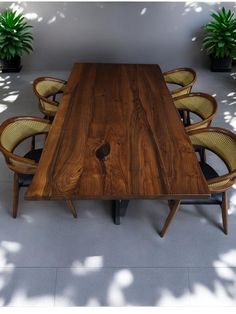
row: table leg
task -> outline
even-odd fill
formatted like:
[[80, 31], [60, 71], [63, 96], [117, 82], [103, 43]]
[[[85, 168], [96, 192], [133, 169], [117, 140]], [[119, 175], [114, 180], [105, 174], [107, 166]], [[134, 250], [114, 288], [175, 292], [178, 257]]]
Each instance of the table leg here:
[[160, 233], [160, 235], [162, 238], [165, 234], [169, 226], [178, 210], [180, 206], [180, 200], [170, 200], [168, 201], [170, 212], [166, 219], [165, 223]]
[[67, 205], [70, 209], [72, 213], [74, 218], [77, 218], [77, 212], [75, 207], [72, 201], [73, 200], [66, 200]]
[[124, 217], [126, 213], [127, 208], [129, 203], [129, 200], [113, 200], [112, 203], [112, 214], [114, 222], [114, 224], [119, 225], [120, 223], [120, 217]]

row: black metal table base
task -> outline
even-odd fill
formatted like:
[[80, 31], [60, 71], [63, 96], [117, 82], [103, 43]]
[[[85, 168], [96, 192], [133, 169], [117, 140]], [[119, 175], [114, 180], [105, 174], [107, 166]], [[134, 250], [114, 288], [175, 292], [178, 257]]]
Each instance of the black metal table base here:
[[119, 225], [120, 225], [121, 221], [121, 219], [120, 218], [125, 216], [126, 212], [129, 202], [129, 200], [113, 200], [112, 203], [112, 213], [114, 224]]

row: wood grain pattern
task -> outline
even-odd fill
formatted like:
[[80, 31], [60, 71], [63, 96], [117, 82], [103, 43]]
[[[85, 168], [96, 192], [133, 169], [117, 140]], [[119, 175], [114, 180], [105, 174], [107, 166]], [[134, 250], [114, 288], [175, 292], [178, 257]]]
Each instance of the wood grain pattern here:
[[210, 193], [206, 182], [200, 170], [194, 151], [176, 110], [160, 69], [158, 65], [99, 64], [75, 64], [73, 68], [51, 129], [36, 173], [31, 185], [25, 195], [26, 199], [110, 199], [155, 198], [176, 199], [194, 197], [208, 197]]

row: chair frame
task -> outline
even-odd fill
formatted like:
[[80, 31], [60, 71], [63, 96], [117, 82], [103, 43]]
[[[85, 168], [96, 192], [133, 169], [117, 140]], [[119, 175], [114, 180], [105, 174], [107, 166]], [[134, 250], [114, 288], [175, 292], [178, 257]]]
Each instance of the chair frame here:
[[[23, 139], [16, 144], [13, 148], [11, 152], [7, 150], [2, 146], [0, 141], [0, 150], [3, 154], [5, 158], [7, 165], [12, 171], [17, 171], [18, 173], [25, 174], [34, 174], [37, 164], [36, 162], [30, 159], [20, 156], [16, 155], [13, 153], [17, 146], [27, 139], [41, 134], [47, 134], [47, 132], [39, 132], [32, 135], [28, 136]], [[18, 117], [13, 117], [8, 119], [1, 124], [0, 129], [0, 137], [4, 130], [8, 125], [18, 121], [32, 120], [42, 122], [46, 124], [51, 124], [48, 120], [41, 118], [33, 116], [16, 116]], [[25, 168], [24, 167], [20, 169], [16, 169], [10, 164], [9, 160], [10, 158], [16, 161], [21, 162], [27, 164]], [[32, 141], [31, 146], [32, 150], [34, 147], [36, 142]], [[28, 168], [31, 167], [30, 169]]]
[[[18, 208], [19, 194], [20, 187], [24, 186], [19, 183], [19, 174], [28, 175], [34, 175], [37, 168], [38, 163], [31, 159], [24, 157], [16, 155], [13, 153], [17, 146], [27, 139], [32, 137], [33, 139], [31, 143], [31, 150], [35, 148], [35, 136], [42, 134], [46, 134], [49, 132], [37, 132], [32, 135], [24, 137], [21, 141], [18, 141], [16, 145], [13, 147], [12, 151], [9, 151], [4, 148], [0, 141], [0, 150], [3, 154], [6, 161], [7, 166], [14, 172], [13, 189], [13, 205], [12, 214], [13, 218], [17, 217]], [[42, 122], [51, 126], [51, 122], [45, 119], [33, 116], [19, 116], [13, 117], [8, 119], [0, 125], [0, 137], [5, 128], [9, 125], [17, 121], [21, 121], [30, 120]], [[75, 208], [71, 200], [66, 200], [67, 205], [70, 209], [72, 213], [74, 218], [77, 218], [77, 213]], [[11, 164], [10, 159], [17, 161], [21, 164], [19, 168]]]
[[[211, 193], [210, 204], [217, 204], [221, 206], [222, 213], [223, 229], [224, 233], [228, 235], [228, 212], [227, 214], [228, 209], [227, 190], [233, 185], [236, 178], [236, 168], [232, 171], [230, 170], [228, 165], [226, 161], [214, 151], [206, 147], [203, 148], [211, 151], [219, 157], [224, 163], [228, 169], [229, 173], [218, 177], [207, 180]], [[178, 200], [170, 200], [168, 203], [170, 211], [167, 217], [163, 227], [160, 233], [160, 235], [162, 238], [165, 234], [169, 226], [176, 214], [181, 204], [197, 204], [198, 200], [192, 202]], [[219, 132], [231, 137], [236, 143], [236, 134], [233, 133], [225, 129], [220, 128], [216, 127], [207, 128], [195, 130], [189, 132], [189, 136], [200, 133], [207, 132]], [[222, 193], [222, 202], [215, 201], [213, 196], [217, 193]], [[226, 179], [230, 181], [218, 187], [211, 187], [210, 184], [224, 182]], [[201, 162], [205, 162], [205, 160], [200, 154]], [[200, 204], [204, 204], [204, 200], [200, 200]]]
[[[60, 79], [52, 77], [39, 77], [33, 81], [33, 90], [35, 94], [38, 98], [39, 99], [38, 103], [39, 109], [44, 115], [44, 118], [50, 120], [54, 119], [55, 113], [56, 112], [47, 110], [42, 106], [40, 99], [41, 100], [53, 106], [58, 107], [59, 103], [56, 100], [56, 95], [64, 93], [62, 91], [56, 92], [58, 93], [53, 93], [49, 95], [46, 97], [42, 96], [37, 90], [37, 84], [46, 80], [48, 81], [57, 82], [66, 85], [67, 83], [67, 81]], [[49, 99], [49, 97], [51, 97], [54, 99]]]
[[[187, 71], [192, 73], [194, 77], [194, 78], [189, 84], [185, 85], [182, 86], [180, 85], [180, 84], [172, 82], [168, 84], [178, 85], [176, 86], [181, 86], [182, 87], [180, 87], [170, 92], [173, 98], [175, 98], [175, 95], [185, 90], [188, 90], [189, 88], [189, 92], [185, 94], [187, 94], [190, 93], [193, 86], [196, 81], [197, 77], [196, 73], [192, 68], [184, 67], [180, 67], [182, 68], [178, 68], [164, 72], [163, 71], [163, 76], [170, 75], [170, 74], [182, 71]], [[167, 84], [169, 83], [167, 82], [166, 82]]]

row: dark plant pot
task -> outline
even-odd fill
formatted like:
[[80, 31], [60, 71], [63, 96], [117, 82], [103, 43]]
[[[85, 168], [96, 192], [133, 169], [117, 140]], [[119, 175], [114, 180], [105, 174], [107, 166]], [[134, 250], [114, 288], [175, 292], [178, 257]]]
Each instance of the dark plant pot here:
[[232, 66], [232, 58], [216, 58], [212, 56], [211, 57], [211, 71], [216, 72], [231, 72]]
[[0, 71], [2, 71], [4, 73], [15, 72], [19, 72], [21, 69], [22, 68], [21, 63], [21, 58], [18, 56], [15, 57], [9, 60], [1, 60], [0, 58]]

